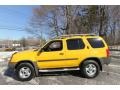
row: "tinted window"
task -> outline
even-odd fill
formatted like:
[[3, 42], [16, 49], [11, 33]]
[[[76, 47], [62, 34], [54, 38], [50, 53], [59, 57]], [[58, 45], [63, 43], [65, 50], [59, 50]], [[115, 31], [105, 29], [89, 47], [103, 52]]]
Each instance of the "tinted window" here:
[[93, 48], [100, 48], [104, 47], [104, 43], [102, 42], [103, 41], [97, 38], [89, 38], [87, 39], [90, 44]]
[[68, 40], [67, 41], [67, 47], [69, 50], [82, 49], [86, 46], [84, 44], [82, 40], [83, 39], [70, 39]]
[[48, 52], [49, 51], [58, 51], [62, 50], [63, 45], [62, 47], [62, 41], [52, 41], [46, 45], [43, 49], [43, 50]]

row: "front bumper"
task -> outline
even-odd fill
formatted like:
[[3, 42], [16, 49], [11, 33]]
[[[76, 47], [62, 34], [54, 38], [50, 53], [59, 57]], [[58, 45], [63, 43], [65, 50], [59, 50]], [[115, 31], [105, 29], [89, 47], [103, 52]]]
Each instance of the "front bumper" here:
[[9, 62], [8, 64], [8, 68], [12, 70], [15, 70], [15, 65], [17, 64], [13, 62]]

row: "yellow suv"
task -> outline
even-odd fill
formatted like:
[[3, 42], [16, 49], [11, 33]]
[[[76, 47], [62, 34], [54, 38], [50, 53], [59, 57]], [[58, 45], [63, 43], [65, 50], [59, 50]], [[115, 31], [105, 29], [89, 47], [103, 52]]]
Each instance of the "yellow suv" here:
[[103, 39], [99, 36], [87, 34], [76, 34], [74, 35], [64, 35], [55, 39], [50, 41], [41, 48], [37, 50], [31, 50], [18, 52], [13, 54], [10, 61], [9, 62], [9, 67], [13, 69], [15, 72], [18, 79], [18, 80], [22, 81], [26, 81], [31, 80], [34, 76], [38, 76], [39, 74], [39, 72], [48, 72], [61, 71], [76, 70], [80, 70], [80, 71], [84, 77], [89, 78], [93, 78], [97, 76], [102, 69], [103, 65], [104, 64], [108, 65], [110, 63], [109, 54], [109, 50], [107, 45]]

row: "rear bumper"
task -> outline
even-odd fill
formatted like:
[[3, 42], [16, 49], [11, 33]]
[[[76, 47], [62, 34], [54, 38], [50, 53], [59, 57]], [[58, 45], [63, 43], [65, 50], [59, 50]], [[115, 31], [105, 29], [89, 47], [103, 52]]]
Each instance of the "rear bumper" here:
[[110, 64], [111, 60], [110, 56], [109, 58], [101, 58], [100, 61], [102, 65], [106, 65]]
[[102, 58], [100, 59], [101, 65], [100, 64], [101, 71], [105, 69], [106, 66], [110, 64], [111, 60], [110, 56], [109, 58]]

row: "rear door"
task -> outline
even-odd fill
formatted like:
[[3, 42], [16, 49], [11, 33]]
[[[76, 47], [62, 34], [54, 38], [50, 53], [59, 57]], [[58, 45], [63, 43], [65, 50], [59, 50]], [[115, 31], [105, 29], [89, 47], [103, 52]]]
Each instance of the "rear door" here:
[[66, 42], [66, 55], [65, 55], [67, 59], [68, 57], [69, 61], [67, 64], [70, 66], [68, 67], [77, 67], [80, 63], [80, 61], [84, 58], [87, 53], [86, 51], [85, 44], [81, 38], [76, 38], [72, 39], [67, 39]]

